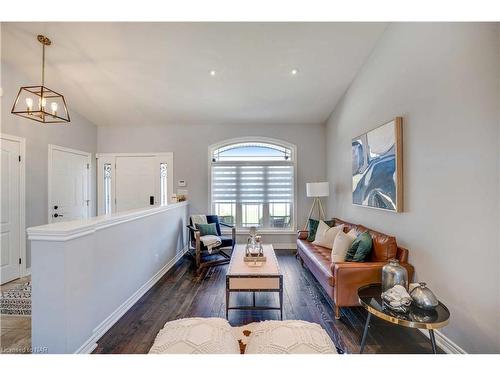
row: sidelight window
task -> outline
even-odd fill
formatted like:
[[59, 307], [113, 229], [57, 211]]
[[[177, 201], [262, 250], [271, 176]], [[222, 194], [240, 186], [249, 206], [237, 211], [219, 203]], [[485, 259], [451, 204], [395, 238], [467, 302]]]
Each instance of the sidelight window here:
[[111, 198], [111, 175], [112, 171], [110, 163], [105, 163], [104, 166], [104, 174], [103, 172], [104, 180], [104, 187], [103, 185], [104, 193], [104, 213], [109, 215], [112, 211]]
[[164, 205], [168, 204], [168, 191], [167, 186], [168, 188], [167, 181], [167, 163], [160, 163], [160, 205]]

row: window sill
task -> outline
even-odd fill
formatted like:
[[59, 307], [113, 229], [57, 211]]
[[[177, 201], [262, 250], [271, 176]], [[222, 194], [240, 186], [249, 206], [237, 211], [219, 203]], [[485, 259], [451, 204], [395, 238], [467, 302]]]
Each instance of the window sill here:
[[[297, 231], [292, 229], [282, 230], [263, 229], [261, 230], [257, 229], [257, 233], [259, 234], [266, 235], [296, 235]], [[249, 234], [249, 229], [245, 228], [236, 228], [236, 234], [238, 235]], [[231, 234], [231, 230], [225, 229], [221, 229], [222, 234], [226, 235], [230, 235]]]

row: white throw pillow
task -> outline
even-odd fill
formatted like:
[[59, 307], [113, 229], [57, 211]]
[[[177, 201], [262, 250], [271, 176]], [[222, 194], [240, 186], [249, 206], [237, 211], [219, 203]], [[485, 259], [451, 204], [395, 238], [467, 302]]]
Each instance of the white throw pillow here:
[[160, 330], [149, 352], [151, 354], [240, 354], [240, 350], [238, 342], [232, 331], [232, 328], [226, 320], [221, 318], [187, 318], [173, 321], [167, 322], [162, 330]]
[[358, 233], [356, 229], [355, 228], [351, 229], [347, 234], [350, 236], [354, 236], [352, 237], [357, 238]]
[[346, 254], [353, 242], [356, 238], [356, 232], [353, 228], [349, 233], [345, 234], [343, 231], [338, 233], [334, 241], [331, 254], [331, 262], [335, 263], [338, 262], [344, 262]]
[[315, 238], [315, 239], [312, 243], [315, 245], [325, 247], [331, 249], [333, 245], [335, 238], [339, 232], [343, 231], [344, 224], [337, 226], [331, 227], [327, 225], [324, 221], [319, 221], [319, 223]]

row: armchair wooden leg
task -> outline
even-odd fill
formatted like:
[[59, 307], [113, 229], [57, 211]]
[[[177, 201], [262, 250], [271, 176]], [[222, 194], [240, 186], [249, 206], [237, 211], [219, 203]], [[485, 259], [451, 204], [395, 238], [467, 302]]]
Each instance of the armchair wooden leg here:
[[201, 260], [201, 250], [200, 237], [199, 232], [197, 232], [196, 237], [196, 245], [195, 252], [196, 268], [198, 269], [200, 268]]
[[201, 257], [199, 251], [196, 251], [196, 268], [199, 269], [201, 262]]

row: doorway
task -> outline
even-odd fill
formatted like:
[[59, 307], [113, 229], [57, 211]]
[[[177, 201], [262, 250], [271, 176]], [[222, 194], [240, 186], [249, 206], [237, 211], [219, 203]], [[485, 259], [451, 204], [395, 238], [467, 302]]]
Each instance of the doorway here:
[[97, 175], [98, 181], [98, 215], [168, 204], [170, 196], [173, 192], [173, 153], [161, 153], [157, 154], [151, 153], [123, 154], [98, 154], [98, 171]]
[[0, 188], [1, 202], [1, 231], [0, 270], [1, 278], [0, 283], [2, 284], [26, 275], [26, 251], [25, 228], [25, 139], [9, 135], [2, 134], [0, 142], [1, 144], [1, 184]]
[[82, 219], [90, 217], [91, 208], [90, 185], [91, 153], [82, 151], [53, 145], [49, 145], [48, 168], [48, 219], [49, 223]]

